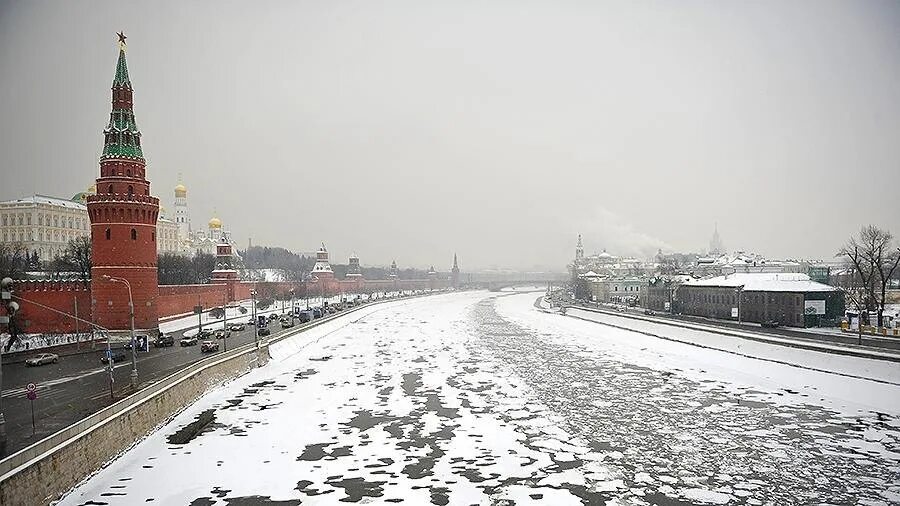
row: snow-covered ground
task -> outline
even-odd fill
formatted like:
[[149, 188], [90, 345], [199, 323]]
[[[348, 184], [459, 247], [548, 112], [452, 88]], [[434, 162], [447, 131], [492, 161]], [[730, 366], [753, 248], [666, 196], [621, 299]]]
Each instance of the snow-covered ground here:
[[[463, 292], [368, 307], [272, 346], [271, 363], [208, 394], [64, 498], [61, 504], [259, 504], [274, 501], [309, 504], [551, 504], [900, 504], [900, 386], [847, 377], [665, 340], [535, 310], [535, 294]], [[860, 378], [868, 374], [868, 366], [858, 363]]]

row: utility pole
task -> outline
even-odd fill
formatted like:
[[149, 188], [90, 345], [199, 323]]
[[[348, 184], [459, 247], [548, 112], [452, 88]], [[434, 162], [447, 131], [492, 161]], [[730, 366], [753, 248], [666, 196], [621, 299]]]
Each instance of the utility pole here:
[[223, 296], [223, 352], [227, 350], [227, 338], [229, 333], [227, 323], [227, 292]]
[[135, 334], [134, 309], [131, 286], [127, 279], [114, 277], [107, 275], [103, 275], [102, 277], [110, 281], [125, 284], [128, 292], [129, 300], [130, 324], [131, 329], [130, 333], [130, 337], [132, 356], [132, 369], [130, 377], [131, 385], [134, 390], [137, 390], [138, 382], [138, 373], [136, 363], [136, 349]]
[[257, 350], [259, 347], [259, 323], [257, 318], [256, 305], [256, 290], [252, 290], [250, 291], [252, 302], [252, 315], [254, 322], [255, 341]]

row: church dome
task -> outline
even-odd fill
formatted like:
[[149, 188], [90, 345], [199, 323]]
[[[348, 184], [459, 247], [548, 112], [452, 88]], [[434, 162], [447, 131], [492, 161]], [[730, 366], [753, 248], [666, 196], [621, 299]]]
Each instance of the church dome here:
[[208, 225], [210, 229], [221, 229], [222, 225], [222, 224], [221, 220], [216, 217], [213, 217], [213, 218], [209, 220]]
[[185, 186], [180, 183], [175, 187], [174, 191], [175, 193], [175, 197], [186, 197], [187, 190]]

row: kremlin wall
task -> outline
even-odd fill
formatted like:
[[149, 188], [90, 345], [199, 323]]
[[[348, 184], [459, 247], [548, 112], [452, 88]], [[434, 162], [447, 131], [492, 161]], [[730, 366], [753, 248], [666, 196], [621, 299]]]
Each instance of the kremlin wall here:
[[[251, 290], [255, 290], [258, 298], [275, 298], [288, 296], [292, 289], [296, 298], [405, 290], [432, 290], [458, 286], [459, 272], [455, 259], [451, 278], [440, 279], [432, 266], [426, 279], [399, 280], [396, 263], [392, 264], [389, 280], [365, 280], [360, 272], [358, 256], [350, 257], [350, 269], [345, 279], [337, 279], [332, 271], [325, 245], [318, 250], [315, 265], [307, 282], [242, 282], [232, 264], [233, 255], [232, 246], [225, 233], [213, 238], [217, 262], [208, 285], [159, 285], [157, 272], [159, 199], [151, 194], [141, 142], [133, 110], [133, 90], [128, 73], [124, 42], [121, 42], [112, 88], [112, 108], [108, 125], [103, 131], [104, 147], [100, 160], [100, 173], [96, 181], [96, 193], [85, 195], [90, 226], [93, 265], [90, 280], [72, 281], [18, 281], [13, 289], [22, 306], [16, 317], [23, 332], [30, 334], [87, 332], [92, 324], [122, 334], [130, 330], [129, 291], [134, 302], [135, 330], [140, 333], [157, 334], [160, 319], [192, 313], [197, 305], [209, 308], [251, 298]], [[186, 213], [186, 190], [180, 182], [176, 190], [176, 224], [182, 232], [189, 229]], [[211, 229], [221, 230], [221, 222], [210, 222]]]

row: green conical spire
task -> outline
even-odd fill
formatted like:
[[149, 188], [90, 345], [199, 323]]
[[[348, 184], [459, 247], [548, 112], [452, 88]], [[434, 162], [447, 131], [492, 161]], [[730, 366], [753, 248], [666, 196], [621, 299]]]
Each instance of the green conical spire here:
[[113, 87], [131, 87], [130, 79], [129, 78], [125, 53], [124, 46], [120, 50], [114, 79], [113, 83]]
[[143, 159], [143, 155], [140, 143], [141, 134], [137, 127], [131, 102], [131, 97], [133, 89], [129, 78], [125, 53], [125, 35], [119, 31], [119, 53], [113, 85], [113, 92], [112, 109], [109, 122], [104, 131], [105, 139], [102, 158], [116, 158], [121, 157]]

